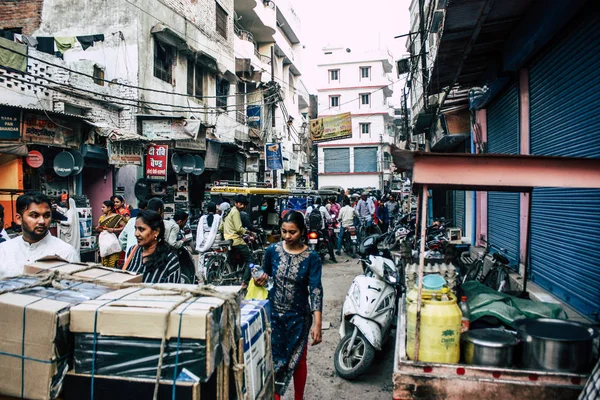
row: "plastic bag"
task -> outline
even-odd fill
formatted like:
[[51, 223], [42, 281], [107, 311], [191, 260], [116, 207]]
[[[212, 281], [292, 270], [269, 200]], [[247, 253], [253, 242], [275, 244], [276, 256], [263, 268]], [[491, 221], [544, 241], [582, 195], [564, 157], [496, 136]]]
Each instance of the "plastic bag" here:
[[268, 297], [268, 292], [266, 288], [255, 285], [254, 280], [253, 278], [252, 280], [250, 280], [245, 298], [245, 300], [266, 300]]
[[121, 249], [119, 241], [116, 235], [107, 231], [102, 231], [99, 235], [98, 240], [100, 255], [101, 257], [105, 257], [116, 253], [120, 253]]

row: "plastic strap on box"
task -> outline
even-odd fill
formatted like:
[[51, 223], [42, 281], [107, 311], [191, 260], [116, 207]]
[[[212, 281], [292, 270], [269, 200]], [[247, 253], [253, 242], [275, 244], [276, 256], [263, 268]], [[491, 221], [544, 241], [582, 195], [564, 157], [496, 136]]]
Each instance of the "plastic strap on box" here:
[[96, 352], [97, 346], [97, 320], [98, 312], [101, 308], [106, 306], [112, 303], [120, 300], [129, 295], [140, 291], [145, 289], [141, 287], [136, 290], [132, 292], [127, 293], [122, 296], [118, 298], [113, 299], [104, 304], [100, 305], [95, 311], [94, 316], [93, 341], [92, 348], [92, 366], [91, 373], [90, 396], [90, 400], [94, 400], [94, 393], [95, 371]]
[[181, 340], [181, 330], [182, 324], [183, 314], [189, 306], [197, 301], [201, 297], [195, 297], [192, 301], [187, 304], [179, 314], [179, 321], [177, 339], [176, 353], [174, 371], [173, 375], [172, 394], [172, 400], [176, 400], [176, 383], [178, 372], [179, 360], [179, 356]]

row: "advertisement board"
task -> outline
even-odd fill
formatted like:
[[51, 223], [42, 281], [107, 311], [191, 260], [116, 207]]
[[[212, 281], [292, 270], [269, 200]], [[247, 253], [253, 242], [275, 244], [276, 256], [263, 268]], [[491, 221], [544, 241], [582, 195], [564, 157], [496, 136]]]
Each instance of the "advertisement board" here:
[[343, 139], [352, 137], [352, 132], [351, 113], [344, 113], [336, 115], [323, 117], [310, 121], [310, 130], [313, 143], [314, 142], [322, 142]]
[[145, 174], [147, 179], [160, 180], [166, 180], [167, 178], [168, 145], [152, 145], [148, 147], [146, 157], [146, 161]]
[[282, 147], [280, 143], [267, 143], [265, 146], [266, 168], [268, 170], [278, 170], [283, 169], [283, 162]]

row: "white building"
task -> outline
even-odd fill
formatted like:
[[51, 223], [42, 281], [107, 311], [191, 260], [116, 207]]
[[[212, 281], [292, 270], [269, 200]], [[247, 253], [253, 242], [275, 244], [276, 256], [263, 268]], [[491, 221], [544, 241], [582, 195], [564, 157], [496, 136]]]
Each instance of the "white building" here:
[[[249, 96], [256, 98], [255, 92], [263, 93], [265, 103], [261, 113], [261, 136], [267, 142], [281, 142], [283, 147], [284, 169], [276, 174], [268, 171], [264, 175], [260, 173], [255, 176], [271, 182], [277, 187], [292, 187], [310, 185], [310, 171], [307, 167], [306, 143], [307, 117], [309, 106], [309, 94], [301, 80], [302, 62], [301, 23], [290, 0], [271, 1], [235, 0], [236, 27], [235, 54], [238, 64], [251, 71], [256, 86], [251, 84], [243, 77]], [[273, 123], [271, 109], [275, 105], [275, 119]], [[253, 174], [247, 177], [252, 181]]]
[[393, 108], [387, 103], [392, 94], [391, 81], [389, 75], [392, 71], [391, 56], [383, 50], [379, 50], [366, 53], [353, 53], [349, 48], [323, 48], [323, 57], [319, 65], [319, 78], [317, 83], [319, 117], [327, 116], [350, 112], [352, 121], [352, 137], [318, 144], [318, 171], [319, 187], [328, 186], [341, 186], [345, 189], [370, 187], [382, 190], [389, 185], [390, 175], [389, 164], [390, 160], [389, 147], [393, 140], [395, 130], [392, 122]]

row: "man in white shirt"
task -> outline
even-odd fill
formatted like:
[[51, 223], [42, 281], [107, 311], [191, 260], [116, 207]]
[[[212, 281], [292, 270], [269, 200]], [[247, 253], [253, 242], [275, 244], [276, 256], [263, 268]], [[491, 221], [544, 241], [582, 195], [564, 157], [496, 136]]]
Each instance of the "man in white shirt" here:
[[53, 236], [49, 232], [52, 211], [50, 201], [46, 196], [39, 193], [28, 193], [18, 197], [16, 203], [17, 213], [15, 217], [16, 223], [22, 226], [23, 235], [0, 244], [0, 278], [14, 276], [23, 274], [25, 264], [36, 261], [42, 257], [56, 255], [70, 262], [80, 262], [80, 256], [71, 245]]
[[340, 232], [338, 236], [337, 247], [336, 255], [341, 255], [341, 250], [343, 238], [344, 233], [346, 228], [354, 225], [354, 218], [359, 216], [359, 212], [350, 205], [350, 201], [346, 196], [343, 201], [343, 206], [339, 213], [338, 219], [340, 222]]

